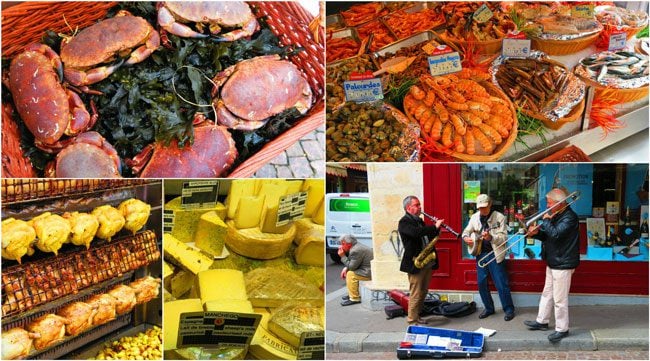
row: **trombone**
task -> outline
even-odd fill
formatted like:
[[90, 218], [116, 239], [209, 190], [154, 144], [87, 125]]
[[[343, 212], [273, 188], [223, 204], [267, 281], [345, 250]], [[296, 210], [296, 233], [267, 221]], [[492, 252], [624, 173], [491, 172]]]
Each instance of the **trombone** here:
[[[580, 191], [574, 191], [558, 202], [551, 207], [534, 215], [528, 220], [525, 223], [526, 232], [521, 238], [507, 246], [502, 252], [497, 254], [496, 248], [481, 258], [478, 262], [478, 266], [482, 268], [485, 267], [497, 259], [497, 257], [508, 252], [512, 248], [525, 238], [530, 232], [527, 228], [541, 218], [546, 214], [551, 214], [551, 216], [561, 212], [575, 202], [580, 199]], [[516, 236], [520, 234], [516, 234], [509, 237], [506, 243]], [[534, 227], [531, 231], [540, 227], [541, 223]], [[569, 200], [571, 200], [565, 204], [563, 203]], [[492, 259], [488, 260], [492, 255]]]

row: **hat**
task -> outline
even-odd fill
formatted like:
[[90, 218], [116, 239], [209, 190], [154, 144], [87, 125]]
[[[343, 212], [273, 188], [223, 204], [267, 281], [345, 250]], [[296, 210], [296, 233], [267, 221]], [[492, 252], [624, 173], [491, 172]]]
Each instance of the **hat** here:
[[490, 197], [486, 194], [481, 194], [477, 196], [476, 201], [477, 208], [487, 207], [491, 201]]

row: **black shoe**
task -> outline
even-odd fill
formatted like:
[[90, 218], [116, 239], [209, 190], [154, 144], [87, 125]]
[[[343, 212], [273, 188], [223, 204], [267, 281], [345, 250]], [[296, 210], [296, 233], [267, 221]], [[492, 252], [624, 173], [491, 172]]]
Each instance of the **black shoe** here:
[[556, 331], [554, 332], [548, 336], [549, 341], [552, 342], [557, 342], [561, 340], [563, 338], [568, 336], [569, 332], [570, 331], [560, 332]]
[[343, 297], [342, 295], [342, 300], [349, 300], [349, 295], [344, 295]]
[[343, 306], [347, 306], [355, 304], [358, 304], [362, 302], [360, 301], [355, 301], [348, 299], [346, 300], [345, 300], [340, 303], [342, 307]]
[[484, 310], [479, 316], [480, 319], [483, 319], [488, 317], [493, 314], [494, 314], [494, 312], [490, 312], [486, 310]]
[[536, 321], [525, 320], [524, 323], [525, 325], [529, 327], [530, 330], [548, 330], [548, 323], [544, 324], [539, 323]]
[[504, 317], [504, 320], [507, 321], [511, 321], [515, 316], [514, 312], [510, 313], [506, 313]]

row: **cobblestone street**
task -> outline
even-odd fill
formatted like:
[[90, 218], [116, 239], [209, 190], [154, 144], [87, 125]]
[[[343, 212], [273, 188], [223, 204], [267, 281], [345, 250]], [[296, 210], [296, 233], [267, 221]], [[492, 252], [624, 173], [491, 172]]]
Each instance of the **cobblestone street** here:
[[325, 166], [325, 136], [324, 127], [321, 127], [308, 134], [299, 141], [277, 156], [257, 171], [253, 176], [257, 178], [324, 178]]
[[[615, 351], [606, 350], [602, 351], [521, 351], [499, 352], [484, 352], [479, 359], [496, 360], [648, 360], [649, 355], [649, 351]], [[396, 353], [379, 352], [361, 353], [327, 353], [326, 358], [330, 360], [383, 360], [396, 359]]]

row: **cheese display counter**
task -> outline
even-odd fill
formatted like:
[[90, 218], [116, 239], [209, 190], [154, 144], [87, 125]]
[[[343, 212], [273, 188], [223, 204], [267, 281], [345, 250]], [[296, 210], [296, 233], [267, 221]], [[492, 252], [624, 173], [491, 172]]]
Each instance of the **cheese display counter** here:
[[[163, 325], [165, 358], [199, 359], [204, 358], [237, 359], [303, 359], [324, 357], [324, 216], [323, 212], [324, 180], [247, 179], [223, 180], [165, 180], [164, 233], [164, 280], [165, 308]], [[198, 333], [192, 332], [192, 317], [203, 320], [203, 324], [222, 322], [229, 327], [211, 327]], [[237, 329], [236, 335], [227, 331]]]

